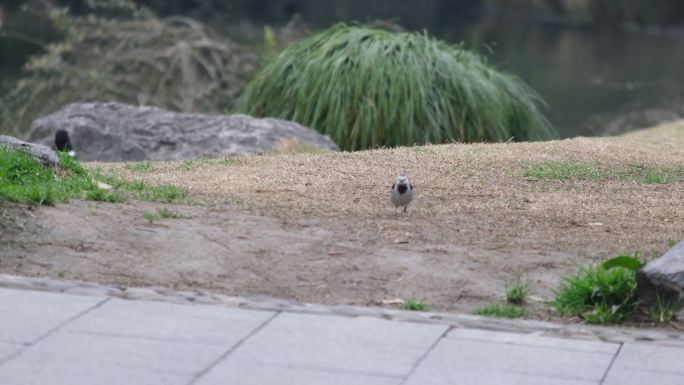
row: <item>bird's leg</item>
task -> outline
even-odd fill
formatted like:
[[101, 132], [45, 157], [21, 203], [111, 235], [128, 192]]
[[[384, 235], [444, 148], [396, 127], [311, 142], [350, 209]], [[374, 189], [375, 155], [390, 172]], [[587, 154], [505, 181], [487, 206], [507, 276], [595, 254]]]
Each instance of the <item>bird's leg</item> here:
[[397, 215], [398, 205], [395, 205], [395, 217]]
[[408, 204], [404, 206], [404, 208], [403, 212], [406, 213], [407, 211]]

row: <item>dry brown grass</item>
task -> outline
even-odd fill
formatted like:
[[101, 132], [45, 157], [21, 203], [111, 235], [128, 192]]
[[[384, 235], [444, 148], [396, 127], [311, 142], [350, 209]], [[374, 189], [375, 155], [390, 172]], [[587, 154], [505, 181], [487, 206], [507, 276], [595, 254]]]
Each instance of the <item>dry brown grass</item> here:
[[[307, 215], [329, 217], [350, 216], [370, 218], [385, 217], [393, 213], [388, 200], [388, 187], [397, 173], [406, 172], [418, 190], [411, 215], [418, 218], [463, 214], [474, 210], [513, 215], [543, 213], [544, 217], [569, 215], [573, 212], [580, 216], [597, 217], [608, 215], [620, 216], [629, 211], [638, 216], [657, 207], [669, 206], [673, 210], [665, 210], [681, 219], [682, 211], [674, 210], [681, 202], [682, 190], [681, 175], [684, 165], [684, 123], [677, 123], [621, 137], [607, 138], [581, 138], [549, 142], [482, 144], [456, 144], [387, 149], [350, 153], [316, 153], [282, 154], [240, 158], [234, 162], [205, 162], [190, 170], [179, 166], [179, 162], [157, 162], [152, 172], [142, 173], [129, 171], [121, 164], [96, 164], [128, 180], [142, 180], [156, 184], [173, 184], [186, 189], [194, 195], [215, 202], [245, 202], [251, 207], [280, 216]], [[534, 180], [524, 176], [525, 165], [541, 162], [561, 162], [585, 164], [603, 170], [605, 180]], [[627, 174], [633, 165], [674, 171], [680, 177], [677, 183], [661, 185], [640, 185]]]

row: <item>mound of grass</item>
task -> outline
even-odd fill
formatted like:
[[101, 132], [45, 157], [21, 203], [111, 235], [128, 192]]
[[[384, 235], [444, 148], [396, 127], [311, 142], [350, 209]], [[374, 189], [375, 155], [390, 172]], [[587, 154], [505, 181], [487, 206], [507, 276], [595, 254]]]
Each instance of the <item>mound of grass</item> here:
[[59, 153], [60, 163], [60, 168], [56, 171], [44, 166], [38, 161], [26, 153], [0, 146], [0, 201], [11, 201], [39, 205], [52, 205], [58, 202], [63, 202], [75, 197], [79, 197], [85, 193], [96, 191], [97, 187], [79, 163], [67, 154]]
[[539, 95], [516, 77], [496, 71], [480, 55], [435, 39], [424, 33], [396, 33], [374, 28], [340, 24], [292, 44], [261, 70], [248, 86], [245, 102], [246, 113], [257, 116], [267, 116], [293, 120], [330, 136], [342, 149], [353, 150], [379, 146], [394, 146], [457, 141], [474, 142], [478, 141], [539, 140], [553, 138], [556, 134], [539, 109], [544, 104]]
[[620, 267], [606, 268], [602, 265], [590, 267], [582, 266], [577, 273], [563, 278], [563, 282], [556, 295], [554, 303], [555, 307], [561, 315], [577, 316], [592, 324], [609, 324], [619, 322], [631, 315], [638, 308], [638, 301], [636, 277], [635, 269]]
[[[41, 163], [29, 155], [25, 153], [0, 146], [0, 201], [11, 201], [39, 205], [53, 205], [58, 202], [65, 202], [73, 198], [107, 202], [124, 202], [129, 196], [137, 199], [173, 203], [187, 198], [187, 192], [173, 185], [166, 185], [154, 186], [139, 182], [126, 183], [104, 175], [96, 171], [92, 176], [77, 160], [65, 153], [58, 153], [60, 160], [60, 167], [56, 170], [44, 167]], [[111, 185], [113, 189], [103, 189], [98, 186], [96, 180], [104, 181]]]
[[526, 310], [524, 307], [520, 306], [504, 304], [492, 304], [485, 307], [476, 310], [476, 314], [489, 317], [502, 318], [523, 318], [526, 314]]

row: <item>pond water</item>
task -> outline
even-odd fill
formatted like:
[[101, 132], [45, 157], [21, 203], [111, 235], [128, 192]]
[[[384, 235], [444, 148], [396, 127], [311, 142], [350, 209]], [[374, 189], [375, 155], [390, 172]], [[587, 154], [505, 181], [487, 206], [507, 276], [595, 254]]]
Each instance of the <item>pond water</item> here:
[[[591, 124], [600, 116], [605, 118], [630, 108], [653, 107], [684, 100], [684, 37], [671, 35], [603, 29], [558, 22], [549, 23], [502, 16], [493, 17], [472, 12], [468, 9], [440, 8], [437, 1], [427, 1], [425, 7], [415, 7], [415, 2], [400, 1], [384, 7], [353, 7], [358, 1], [353, 1], [344, 9], [325, 8], [317, 1], [310, 3], [310, 8], [289, 10], [300, 12], [312, 30], [322, 29], [338, 21], [389, 19], [409, 30], [427, 30], [430, 34], [453, 43], [465, 42], [466, 46], [484, 53], [496, 67], [519, 76], [542, 95], [548, 104], [547, 115], [562, 137], [601, 134], [601, 124]], [[0, 81], [18, 77], [18, 65], [26, 55], [40, 50], [35, 45], [0, 36]], [[285, 13], [263, 12], [241, 14], [240, 23], [249, 25], [259, 34], [264, 23], [277, 27], [285, 24], [291, 15]]]
[[447, 27], [432, 32], [448, 41], [465, 41], [469, 47], [479, 47], [499, 69], [518, 75], [542, 95], [548, 104], [547, 115], [562, 137], [601, 134], [602, 127], [590, 124], [591, 120], [602, 116], [606, 118], [633, 109], [668, 106], [677, 100], [684, 106], [684, 38], [633, 32], [602, 30], [594, 28], [554, 24], [532, 23], [519, 20], [503, 19], [491, 19], [455, 27]]

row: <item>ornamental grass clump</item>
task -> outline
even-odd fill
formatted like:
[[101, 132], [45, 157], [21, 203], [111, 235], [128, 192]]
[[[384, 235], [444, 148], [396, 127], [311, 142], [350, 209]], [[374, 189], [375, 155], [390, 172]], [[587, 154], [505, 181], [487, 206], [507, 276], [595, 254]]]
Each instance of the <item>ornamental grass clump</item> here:
[[395, 33], [375, 28], [340, 24], [289, 46], [261, 70], [248, 86], [245, 102], [246, 113], [293, 120], [327, 134], [343, 149], [354, 150], [378, 146], [397, 146], [423, 143], [542, 140], [553, 138], [556, 133], [539, 109], [545, 104], [538, 94], [516, 77], [494, 70], [482, 56], [464, 49], [462, 45], [450, 45], [422, 33]]

